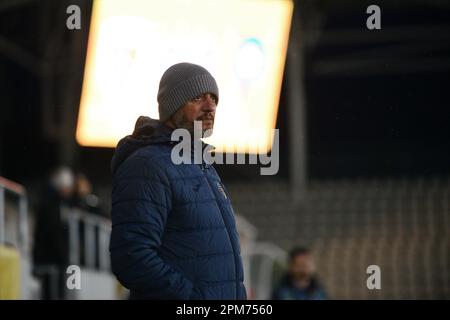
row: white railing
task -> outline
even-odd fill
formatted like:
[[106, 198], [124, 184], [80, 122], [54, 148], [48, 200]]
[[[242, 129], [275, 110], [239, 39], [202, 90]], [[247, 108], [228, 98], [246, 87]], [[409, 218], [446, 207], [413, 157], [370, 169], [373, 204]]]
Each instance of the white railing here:
[[245, 275], [247, 279], [247, 289], [251, 293], [250, 298], [257, 300], [270, 299], [272, 291], [276, 285], [274, 277], [274, 267], [277, 265], [283, 268], [285, 263], [287, 254], [282, 249], [271, 243], [262, 242], [256, 243], [252, 246], [241, 252], [247, 274]]
[[[68, 271], [55, 265], [41, 265], [34, 269], [39, 276], [48, 278], [49, 292], [49, 299], [68, 299], [72, 300], [97, 299], [115, 299], [120, 298], [117, 291], [116, 281], [110, 270], [109, 247], [108, 249], [111, 230], [111, 222], [106, 218], [89, 213], [77, 208], [68, 207], [61, 205], [60, 218], [68, 230], [67, 239], [67, 253], [68, 263], [67, 267], [71, 265], [77, 266], [81, 272], [80, 276], [81, 286], [79, 289], [75, 290], [68, 288], [66, 282], [69, 276]], [[81, 237], [81, 227], [83, 227], [83, 240]]]
[[[81, 286], [80, 290], [70, 290], [66, 289], [65, 295], [65, 299], [90, 299], [121, 299], [124, 293], [119, 290], [117, 281], [110, 271], [109, 242], [111, 231], [111, 221], [103, 217], [75, 208], [61, 207], [62, 220], [68, 224], [68, 242], [69, 264], [79, 266], [81, 270]], [[83, 234], [80, 232], [83, 225]]]
[[[68, 223], [69, 237], [69, 263], [75, 265], [80, 265], [81, 259], [84, 258], [85, 267], [92, 269], [96, 269], [96, 258], [98, 257], [100, 270], [109, 270], [110, 266], [109, 249], [108, 249], [111, 230], [111, 223], [109, 219], [85, 212], [82, 209], [62, 207], [62, 218]], [[84, 250], [81, 250], [80, 225], [84, 225]], [[98, 230], [98, 239], [96, 236], [96, 230]]]
[[274, 287], [274, 268], [276, 264], [282, 266], [285, 264], [287, 253], [282, 249], [272, 243], [256, 241], [257, 233], [257, 228], [240, 215], [236, 215], [237, 225], [240, 237], [241, 245], [241, 254], [243, 262], [245, 287], [247, 288], [248, 297], [255, 300], [270, 299], [272, 291]]

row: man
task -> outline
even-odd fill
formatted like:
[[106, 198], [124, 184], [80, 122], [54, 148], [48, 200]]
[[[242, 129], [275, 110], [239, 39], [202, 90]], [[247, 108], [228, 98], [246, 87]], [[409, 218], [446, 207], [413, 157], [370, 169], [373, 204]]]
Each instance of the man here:
[[72, 199], [74, 192], [74, 178], [72, 170], [67, 167], [59, 167], [53, 171], [50, 177], [49, 182], [45, 187], [40, 198], [41, 202], [38, 209], [35, 228], [33, 254], [35, 275], [40, 278], [42, 283], [41, 298], [46, 300], [49, 299], [65, 299], [65, 271], [69, 262], [68, 247], [68, 232], [67, 225], [62, 217], [62, 207], [71, 207], [73, 204]]
[[289, 270], [287, 275], [282, 280], [280, 284], [273, 294], [273, 299], [282, 300], [322, 300], [327, 298], [326, 294], [315, 275], [315, 271], [314, 262], [310, 252], [307, 248], [303, 248], [299, 247], [292, 250], [289, 255]]
[[202, 121], [202, 131], [212, 130], [219, 94], [216, 81], [208, 71], [200, 66], [188, 63], [172, 65], [162, 76], [157, 97], [159, 106], [159, 121], [144, 117], [138, 119], [133, 134], [122, 139], [119, 143], [112, 161], [113, 184], [112, 197], [112, 230], [110, 247], [112, 270], [122, 284], [130, 290], [130, 299], [246, 299], [239, 241], [231, 202], [217, 173], [211, 165], [204, 163], [175, 165], [171, 159], [171, 151], [176, 143], [170, 140], [173, 129], [186, 129], [193, 135], [194, 121]]

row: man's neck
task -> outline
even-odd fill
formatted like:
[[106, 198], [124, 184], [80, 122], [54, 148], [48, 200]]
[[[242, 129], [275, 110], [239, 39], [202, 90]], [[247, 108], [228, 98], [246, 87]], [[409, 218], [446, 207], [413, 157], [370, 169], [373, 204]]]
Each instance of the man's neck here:
[[168, 120], [163, 124], [166, 125], [168, 127], [173, 128], [171, 129], [176, 129], [176, 127], [172, 120], [170, 119]]

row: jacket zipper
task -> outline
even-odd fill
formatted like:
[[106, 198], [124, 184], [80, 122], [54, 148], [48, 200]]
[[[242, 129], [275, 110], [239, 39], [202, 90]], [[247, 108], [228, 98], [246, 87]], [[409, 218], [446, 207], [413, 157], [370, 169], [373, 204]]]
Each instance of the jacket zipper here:
[[[236, 287], [236, 300], [238, 297], [239, 287], [239, 283], [237, 278], [238, 276], [237, 263], [236, 258], [236, 254], [235, 249], [232, 243], [231, 237], [227, 227], [226, 227], [226, 231], [231, 244], [231, 245], [233, 252], [233, 256], [235, 267]], [[206, 169], [204, 165], [204, 163], [201, 164], [201, 169], [210, 188], [214, 195], [214, 190], [211, 185], [208, 178], [206, 173]], [[225, 225], [226, 226], [225, 221], [222, 210], [221, 210], [219, 205], [216, 206], [218, 207], [220, 214], [221, 212], [222, 219]]]

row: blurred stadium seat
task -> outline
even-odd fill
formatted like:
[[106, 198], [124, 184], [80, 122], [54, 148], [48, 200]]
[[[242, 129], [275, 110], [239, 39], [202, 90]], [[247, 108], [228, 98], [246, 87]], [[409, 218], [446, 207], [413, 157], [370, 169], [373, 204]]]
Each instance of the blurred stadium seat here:
[[[450, 281], [449, 277], [450, 263], [450, 214], [449, 210], [450, 196], [450, 181], [446, 179], [377, 179], [367, 180], [351, 180], [315, 181], [311, 183], [303, 202], [296, 205], [289, 197], [288, 184], [283, 182], [253, 185], [229, 185], [229, 189], [237, 211], [257, 227], [259, 240], [272, 242], [287, 250], [297, 244], [305, 244], [312, 247], [318, 266], [318, 272], [329, 292], [331, 298], [342, 299], [450, 299]], [[374, 264], [381, 267], [382, 290], [368, 290], [366, 286], [366, 267]]]

